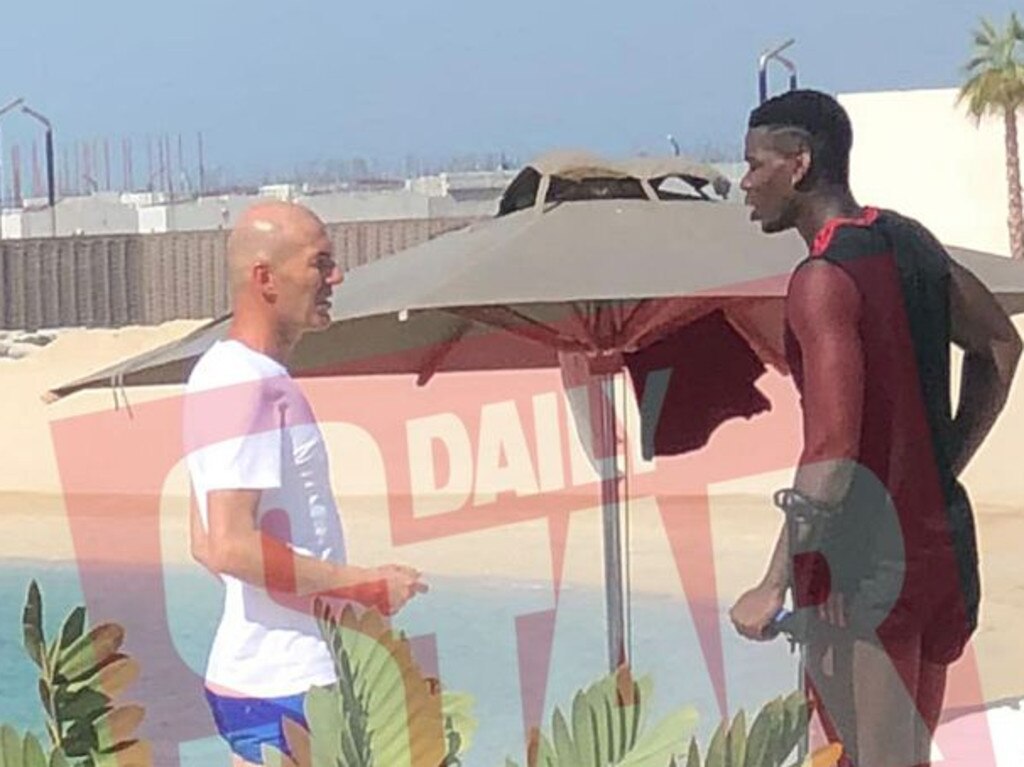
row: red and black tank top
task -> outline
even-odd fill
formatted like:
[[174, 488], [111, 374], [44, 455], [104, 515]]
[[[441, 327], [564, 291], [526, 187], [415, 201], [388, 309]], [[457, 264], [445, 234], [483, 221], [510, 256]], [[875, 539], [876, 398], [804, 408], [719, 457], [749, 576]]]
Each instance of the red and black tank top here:
[[[857, 513], [845, 516], [843, 536], [858, 562], [871, 561], [871, 546], [884, 545], [873, 537], [882, 497], [873, 502], [871, 485], [884, 489], [898, 517], [906, 566], [904, 596], [916, 600], [949, 592], [944, 577], [958, 586], [971, 630], [976, 626], [979, 595], [976, 546], [972, 512], [965, 493], [950, 468], [951, 407], [950, 398], [950, 260], [943, 246], [919, 223], [892, 212], [868, 208], [860, 218], [831, 220], [820, 232], [805, 263], [821, 258], [843, 269], [859, 290], [862, 310], [859, 325], [865, 367], [861, 434], [857, 459], [860, 467], [847, 498], [857, 498]], [[798, 388], [803, 391], [802, 356], [798, 341], [786, 324], [786, 354]], [[851, 587], [860, 575], [855, 572], [846, 574]]]

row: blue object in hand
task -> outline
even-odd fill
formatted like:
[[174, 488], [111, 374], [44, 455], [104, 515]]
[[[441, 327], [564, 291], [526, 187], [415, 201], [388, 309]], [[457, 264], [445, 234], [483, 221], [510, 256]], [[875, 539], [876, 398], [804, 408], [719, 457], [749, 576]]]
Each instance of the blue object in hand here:
[[794, 613], [782, 606], [763, 632], [764, 638], [771, 639], [777, 637], [779, 634], [787, 631], [791, 628], [790, 623]]

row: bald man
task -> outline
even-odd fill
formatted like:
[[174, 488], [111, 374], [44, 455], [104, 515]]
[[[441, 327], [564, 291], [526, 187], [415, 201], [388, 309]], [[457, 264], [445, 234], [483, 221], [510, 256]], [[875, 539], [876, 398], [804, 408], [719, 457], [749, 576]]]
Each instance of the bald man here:
[[189, 471], [196, 499], [192, 539], [194, 557], [225, 582], [224, 610], [208, 660], [205, 691], [217, 728], [232, 750], [234, 766], [262, 764], [261, 748], [267, 743], [288, 754], [281, 723], [286, 716], [304, 725], [303, 698], [311, 687], [335, 682], [334, 663], [309, 610], [314, 596], [352, 600], [390, 615], [425, 588], [415, 570], [395, 564], [367, 569], [347, 564], [342, 529], [329, 481], [329, 464], [324, 442], [307, 400], [286, 371], [287, 358], [304, 333], [329, 327], [332, 289], [343, 281], [324, 226], [310, 210], [283, 202], [257, 203], [243, 214], [229, 238], [227, 254], [234, 311], [227, 339], [212, 346], [196, 364], [186, 388], [185, 427]]

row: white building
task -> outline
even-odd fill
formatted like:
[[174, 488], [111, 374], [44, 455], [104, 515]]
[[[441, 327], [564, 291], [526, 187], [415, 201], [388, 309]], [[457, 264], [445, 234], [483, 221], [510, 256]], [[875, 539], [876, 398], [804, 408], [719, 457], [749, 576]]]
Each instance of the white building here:
[[468, 218], [494, 215], [503, 190], [515, 175], [514, 171], [448, 173], [409, 180], [397, 188], [376, 190], [313, 191], [299, 185], [275, 184], [261, 187], [257, 193], [211, 196], [182, 200], [170, 200], [165, 193], [101, 193], [59, 200], [55, 210], [48, 209], [44, 200], [30, 200], [21, 208], [3, 210], [0, 222], [3, 238], [17, 239], [33, 237], [165, 232], [228, 229], [244, 209], [260, 198], [293, 200], [309, 207], [326, 222], [359, 221], [457, 217]]
[[855, 130], [850, 183], [859, 202], [894, 209], [922, 221], [943, 243], [1009, 255], [1008, 208], [1003, 120], [986, 116], [978, 125], [963, 106], [956, 106], [958, 89], [943, 89], [845, 94], [838, 98], [850, 115]]
[[[921, 220], [944, 243], [1005, 255], [1009, 255], [1008, 202], [1003, 121], [989, 116], [977, 125], [962, 106], [956, 106], [957, 89], [848, 94], [839, 99], [850, 114], [855, 135], [850, 181], [859, 202], [892, 208]], [[1024, 377], [1019, 370], [1006, 408], [964, 476], [971, 495], [988, 503], [1003, 503], [1018, 507], [1024, 495], [1024, 472], [1019, 471], [1020, 436], [1024, 429]], [[1017, 330], [1024, 335], [1024, 320], [1016, 318]]]

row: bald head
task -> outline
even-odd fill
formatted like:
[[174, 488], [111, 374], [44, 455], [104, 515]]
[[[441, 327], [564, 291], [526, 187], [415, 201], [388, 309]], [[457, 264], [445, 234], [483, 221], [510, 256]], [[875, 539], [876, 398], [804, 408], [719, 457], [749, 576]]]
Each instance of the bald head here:
[[278, 201], [267, 201], [254, 204], [242, 214], [230, 235], [227, 246], [228, 267], [232, 286], [235, 291], [245, 284], [253, 266], [258, 263], [275, 266], [302, 249], [306, 244], [321, 237], [324, 232], [323, 223], [309, 209], [297, 204]]

